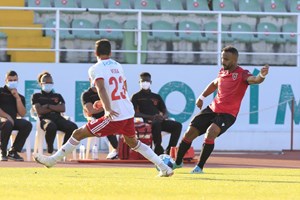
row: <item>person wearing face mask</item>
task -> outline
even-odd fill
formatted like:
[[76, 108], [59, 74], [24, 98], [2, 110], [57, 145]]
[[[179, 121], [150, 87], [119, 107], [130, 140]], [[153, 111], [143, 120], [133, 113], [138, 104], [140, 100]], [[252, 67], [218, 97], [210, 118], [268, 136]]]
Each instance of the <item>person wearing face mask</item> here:
[[[23, 95], [19, 94], [17, 89], [18, 83], [18, 74], [14, 71], [10, 71], [6, 73], [5, 82], [5, 86], [0, 88], [0, 119], [1, 141], [1, 161], [6, 161], [9, 159], [17, 161], [25, 161], [17, 152], [21, 152], [26, 140], [30, 133], [32, 129], [32, 124], [28, 120], [20, 118], [25, 116], [26, 112], [25, 103], [25, 99]], [[14, 129], [19, 131], [15, 140], [8, 152], [7, 151], [7, 147], [11, 134]]]
[[[104, 116], [104, 110], [102, 106], [101, 105], [98, 109], [97, 106], [94, 106], [95, 102], [97, 103], [100, 99], [96, 88], [92, 83], [91, 81], [91, 86], [85, 91], [82, 93], [81, 97], [81, 101], [83, 108], [84, 115], [88, 118], [92, 118], [91, 117], [95, 119], [102, 118], [100, 117]], [[118, 141], [116, 135], [107, 135], [107, 139], [108, 139], [110, 143], [113, 148], [111, 152], [108, 154], [106, 158], [109, 159], [114, 159], [118, 158], [118, 154], [117, 150], [118, 146]]]
[[[140, 82], [139, 80], [141, 90], [133, 95], [131, 99], [135, 109], [135, 117], [139, 117], [143, 118], [144, 122], [151, 124], [152, 130], [152, 136], [154, 144], [154, 151], [157, 155], [164, 154], [162, 153], [170, 154], [171, 147], [176, 147], [178, 141], [181, 133], [182, 128], [182, 124], [176, 121], [168, 119], [168, 115], [165, 103], [159, 94], [154, 93], [150, 90], [151, 82], [152, 84], [151, 78], [151, 74], [147, 72], [140, 73]], [[161, 131], [165, 131], [171, 134], [169, 143], [165, 151], [161, 144], [162, 140]]]
[[36, 93], [32, 95], [31, 100], [32, 108], [37, 114], [40, 120], [41, 127], [45, 132], [45, 137], [47, 145], [47, 149], [48, 153], [52, 154], [54, 149], [53, 150], [53, 145], [55, 138], [57, 130], [63, 131], [65, 134], [63, 144], [69, 139], [73, 131], [79, 127], [73, 122], [64, 118], [62, 115], [65, 111], [65, 102], [61, 94], [53, 92], [53, 86], [54, 86], [52, 77], [49, 72], [44, 72], [38, 75], [38, 82], [41, 87], [41, 92]]

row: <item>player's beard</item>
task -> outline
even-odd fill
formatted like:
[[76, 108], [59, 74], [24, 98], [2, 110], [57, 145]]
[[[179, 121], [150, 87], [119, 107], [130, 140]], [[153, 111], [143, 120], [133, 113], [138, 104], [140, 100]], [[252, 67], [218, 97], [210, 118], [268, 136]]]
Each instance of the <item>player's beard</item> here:
[[224, 70], [228, 70], [230, 67], [231, 66], [223, 64], [222, 63]]

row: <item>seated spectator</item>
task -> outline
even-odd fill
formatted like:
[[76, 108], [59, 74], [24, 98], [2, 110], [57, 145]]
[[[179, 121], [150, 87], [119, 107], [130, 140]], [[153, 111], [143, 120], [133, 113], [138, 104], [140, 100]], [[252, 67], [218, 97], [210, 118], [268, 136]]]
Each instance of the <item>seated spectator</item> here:
[[163, 154], [164, 150], [162, 146], [162, 140], [161, 131], [165, 131], [171, 134], [169, 143], [166, 149], [166, 154], [169, 154], [171, 148], [176, 146], [180, 136], [182, 128], [182, 124], [176, 121], [168, 119], [168, 115], [165, 103], [159, 94], [154, 93], [150, 90], [150, 86], [152, 82], [150, 73], [146, 72], [140, 73], [140, 79], [139, 83], [140, 83], [141, 90], [133, 95], [131, 100], [134, 106], [135, 110], [135, 117], [142, 117], [146, 123], [150, 123], [152, 128], [152, 134], [154, 145], [154, 152], [158, 155]]
[[[97, 119], [103, 116], [104, 116], [104, 110], [102, 106], [101, 107], [101, 102], [96, 88], [91, 84], [91, 85], [92, 86], [82, 93], [81, 97], [81, 101], [83, 108], [84, 115], [88, 118], [86, 119]], [[118, 156], [118, 150], [117, 152], [118, 145], [118, 141], [116, 135], [108, 135], [107, 138], [113, 148], [113, 150], [108, 154], [106, 158], [109, 159], [116, 159]]]
[[41, 128], [45, 131], [45, 137], [47, 145], [47, 149], [48, 153], [52, 154], [54, 149], [53, 150], [53, 145], [55, 138], [57, 130], [63, 131], [65, 134], [63, 144], [68, 141], [74, 130], [78, 128], [75, 123], [63, 117], [63, 113], [65, 112], [65, 102], [61, 94], [53, 92], [53, 80], [51, 74], [48, 72], [44, 72], [38, 75], [38, 82], [41, 87], [41, 92], [36, 93], [32, 95], [31, 103], [33, 108], [36, 112], [40, 120], [40, 124]]
[[[1, 144], [1, 161], [6, 161], [9, 159], [17, 161], [25, 161], [18, 153], [22, 150], [27, 138], [32, 130], [32, 124], [27, 120], [20, 118], [25, 116], [26, 112], [25, 103], [25, 99], [23, 95], [19, 94], [17, 90], [18, 82], [18, 74], [14, 71], [10, 71], [6, 73], [5, 81], [6, 85], [0, 88], [0, 114]], [[7, 147], [11, 134], [13, 130], [18, 130], [17, 136], [14, 142], [7, 153]]]

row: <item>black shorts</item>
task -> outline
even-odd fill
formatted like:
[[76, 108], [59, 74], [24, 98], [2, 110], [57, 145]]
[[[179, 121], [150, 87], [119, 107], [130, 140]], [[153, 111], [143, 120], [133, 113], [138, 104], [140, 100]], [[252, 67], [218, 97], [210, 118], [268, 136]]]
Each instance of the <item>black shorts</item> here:
[[227, 129], [233, 125], [236, 119], [237, 118], [232, 115], [224, 113], [216, 113], [214, 112], [207, 106], [208, 107], [204, 109], [191, 120], [190, 126], [192, 126], [199, 130], [200, 132], [199, 136], [200, 135], [205, 134], [209, 126], [213, 123], [217, 125], [221, 130], [219, 136], [224, 133]]

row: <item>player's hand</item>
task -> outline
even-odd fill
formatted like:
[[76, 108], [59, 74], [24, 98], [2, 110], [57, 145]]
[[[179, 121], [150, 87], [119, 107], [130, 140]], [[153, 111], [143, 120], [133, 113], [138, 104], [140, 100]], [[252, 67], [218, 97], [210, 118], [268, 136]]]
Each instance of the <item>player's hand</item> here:
[[200, 109], [202, 109], [203, 103], [203, 99], [202, 101], [199, 97], [196, 102], [197, 107]]
[[263, 67], [262, 67], [260, 71], [261, 75], [266, 76], [268, 74], [269, 70], [269, 65], [267, 64]]
[[106, 118], [110, 118], [111, 120], [114, 119], [114, 118], [119, 116], [119, 113], [118, 113], [113, 110], [106, 110], [105, 115]]
[[103, 110], [103, 106], [101, 100], [98, 100], [94, 102], [93, 107], [94, 109], [100, 111], [98, 110]]

